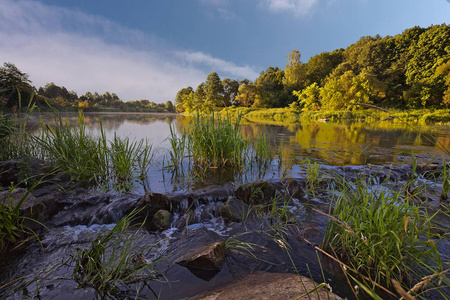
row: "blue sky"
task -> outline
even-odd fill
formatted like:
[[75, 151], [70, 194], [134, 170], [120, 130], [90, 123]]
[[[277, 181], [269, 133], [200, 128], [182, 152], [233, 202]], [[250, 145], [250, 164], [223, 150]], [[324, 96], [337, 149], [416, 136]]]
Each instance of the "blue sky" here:
[[270, 66], [284, 68], [286, 64], [286, 56], [294, 49], [299, 50], [305, 63], [313, 55], [349, 46], [363, 36], [373, 35], [392, 36], [414, 26], [428, 27], [433, 24], [450, 23], [450, 0], [165, 0], [48, 0], [32, 1], [0, 0], [0, 63], [11, 62], [24, 72], [29, 73], [32, 84], [38, 87], [51, 82], [75, 91], [80, 95], [86, 92], [114, 92], [124, 100], [148, 99], [155, 102], [173, 100], [178, 89], [189, 86], [196, 88], [214, 70], [222, 78], [255, 80], [260, 72]]

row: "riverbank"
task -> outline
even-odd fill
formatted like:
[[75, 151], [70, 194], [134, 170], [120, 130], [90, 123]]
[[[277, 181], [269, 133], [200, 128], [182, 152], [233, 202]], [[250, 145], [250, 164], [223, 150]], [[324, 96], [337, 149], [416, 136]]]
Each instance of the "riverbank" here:
[[387, 121], [397, 123], [403, 122], [422, 125], [429, 124], [450, 124], [450, 109], [440, 109], [436, 110], [432, 109], [414, 110], [395, 110], [383, 111], [376, 109], [365, 108], [360, 110], [348, 111], [350, 110], [340, 111], [311, 111], [303, 112], [298, 109], [289, 107], [285, 108], [255, 109], [251, 108], [229, 107], [221, 110], [217, 113], [224, 115], [231, 115], [242, 114], [243, 118], [251, 122], [266, 124], [281, 125], [291, 124], [301, 122], [321, 121], [342, 122], [372, 122]]
[[[28, 242], [20, 251], [2, 252], [0, 298], [18, 299], [25, 295], [65, 298], [105, 296], [115, 299], [134, 298], [138, 294], [145, 298], [180, 299], [197, 295], [222, 293], [235, 294], [243, 277], [254, 285], [263, 284], [268, 286], [281, 280], [294, 293], [303, 293], [293, 287], [303, 283], [295, 280], [300, 275], [316, 281], [321, 288], [319, 299], [328, 299], [325, 287], [330, 287], [339, 297], [356, 298], [351, 286], [345, 280], [346, 276], [353, 276], [359, 280], [364, 279], [349, 261], [345, 273], [341, 268], [344, 257], [328, 252], [334, 259], [327, 258], [325, 241], [330, 223], [338, 227], [335, 233], [355, 233], [358, 245], [363, 241], [375, 249], [381, 238], [366, 227], [388, 217], [389, 229], [379, 226], [384, 232], [382, 249], [387, 251], [389, 243], [402, 250], [401, 255], [408, 264], [398, 268], [414, 266], [415, 273], [408, 274], [402, 285], [418, 283], [425, 275], [434, 275], [431, 284], [418, 294], [419, 298], [442, 299], [442, 295], [449, 297], [449, 282], [446, 276], [450, 259], [448, 233], [450, 222], [448, 218], [448, 190], [443, 197], [445, 165], [435, 164], [400, 164], [385, 166], [353, 166], [333, 167], [311, 163], [295, 178], [239, 184], [231, 183], [188, 192], [181, 191], [168, 194], [148, 193], [144, 195], [104, 193], [86, 190], [70, 184], [70, 178], [56, 174], [32, 190], [29, 202], [34, 204], [33, 216], [44, 225], [34, 229], [40, 238]], [[361, 233], [354, 222], [342, 222], [329, 215], [339, 195], [351, 195], [377, 201], [384, 197], [379, 209], [372, 207], [374, 219], [367, 218]], [[3, 188], [8, 184], [20, 185], [15, 170], [21, 167], [21, 161], [2, 162]], [[379, 284], [373, 288], [384, 299], [391, 299], [397, 292], [389, 285], [384, 291]], [[46, 173], [46, 164], [41, 161], [33, 161], [35, 175]], [[420, 207], [424, 214], [413, 220], [408, 214], [413, 207]], [[408, 242], [395, 244], [395, 235]], [[96, 265], [87, 265], [89, 257], [95, 258]], [[438, 252], [442, 265], [433, 263]], [[358, 299], [371, 299], [360, 291]], [[122, 257], [126, 259], [122, 267], [116, 268]], [[422, 232], [413, 241], [409, 234], [416, 236], [418, 228]], [[418, 255], [419, 261], [409, 260], [410, 255]], [[101, 279], [95, 274], [99, 271], [107, 273]], [[30, 213], [30, 206], [23, 208], [24, 215]], [[432, 227], [428, 231], [425, 223], [432, 220]], [[18, 187], [19, 199], [26, 192]], [[412, 242], [424, 242], [427, 252], [418, 244]], [[357, 199], [357, 203], [348, 207], [362, 207]], [[393, 219], [392, 211], [401, 213]], [[247, 277], [252, 272], [262, 276]], [[410, 202], [404, 211], [404, 201]], [[372, 284], [370, 280], [365, 282], [368, 288]], [[105, 248], [99, 252], [97, 244]], [[289, 280], [285, 274], [294, 274]], [[428, 264], [422, 269], [423, 260]]]

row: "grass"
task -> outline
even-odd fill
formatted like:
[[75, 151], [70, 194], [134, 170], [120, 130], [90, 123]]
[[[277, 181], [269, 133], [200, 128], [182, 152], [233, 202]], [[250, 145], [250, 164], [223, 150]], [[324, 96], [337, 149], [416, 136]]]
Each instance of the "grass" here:
[[248, 141], [243, 136], [239, 127], [240, 121], [240, 116], [234, 119], [230, 117], [215, 117], [214, 114], [210, 117], [197, 114], [194, 119], [194, 123], [190, 129], [188, 134], [189, 144], [189, 153], [192, 158], [194, 164], [200, 166], [207, 166], [211, 168], [215, 168], [227, 166], [233, 166], [242, 169], [244, 164], [244, 151], [248, 145]]
[[56, 121], [53, 127], [42, 123], [42, 130], [41, 135], [33, 138], [41, 151], [41, 156], [71, 176], [73, 180], [91, 186], [103, 188], [111, 188], [120, 192], [126, 192], [133, 189], [133, 181], [140, 179], [144, 180], [153, 158], [152, 146], [148, 144], [148, 140], [132, 141], [127, 137], [123, 138], [115, 135], [113, 141], [108, 141], [100, 121], [99, 135], [95, 136], [87, 131], [84, 116], [80, 110], [78, 118], [78, 126], [73, 128], [58, 115], [55, 116]]
[[[254, 143], [250, 143], [247, 139], [243, 137], [242, 132], [240, 128], [241, 116], [239, 115], [233, 117], [229, 116], [218, 115], [214, 114], [208, 116], [197, 114], [193, 119], [193, 124], [187, 131], [180, 135], [176, 134], [174, 129], [170, 125], [170, 134], [167, 139], [170, 144], [169, 158], [165, 167], [173, 170], [174, 177], [185, 176], [185, 169], [186, 167], [190, 178], [197, 178], [198, 181], [210, 179], [221, 175], [239, 177], [249, 171], [257, 170], [257, 177], [263, 176], [273, 160], [273, 155], [268, 142], [262, 133]], [[188, 166], [182, 166], [186, 158]]]
[[170, 130], [170, 134], [166, 140], [168, 140], [170, 144], [171, 148], [169, 152], [170, 157], [169, 161], [169, 165], [166, 167], [172, 168], [178, 171], [182, 168], [184, 158], [186, 154], [187, 148], [187, 134], [185, 133], [179, 137], [176, 133], [174, 128], [170, 124], [169, 128]]
[[[37, 155], [38, 151], [32, 141], [31, 135], [27, 132], [27, 122], [31, 113], [33, 113], [35, 106], [33, 102], [33, 98], [31, 98], [28, 104], [24, 109], [25, 113], [21, 113], [22, 107], [20, 104], [17, 111], [10, 115], [0, 114], [0, 141], [2, 146], [0, 148], [0, 162], [18, 157], [35, 156]], [[19, 93], [19, 104], [22, 101]]]
[[[392, 288], [391, 280], [395, 280], [407, 289], [411, 289], [411, 283], [418, 282], [424, 277], [442, 272], [444, 267], [437, 249], [439, 243], [443, 238], [448, 238], [446, 234], [438, 234], [439, 230], [433, 222], [434, 215], [428, 215], [426, 211], [413, 203], [411, 194], [404, 197], [403, 191], [389, 190], [385, 184], [377, 188], [368, 185], [365, 178], [358, 179], [355, 183], [351, 183], [337, 176], [340, 194], [334, 203], [334, 209], [330, 218], [322, 245], [323, 249], [336, 251], [342, 261], [346, 262], [352, 269], [366, 278], [369, 285]], [[445, 282], [448, 287], [448, 280], [441, 277]], [[436, 279], [434, 288], [438, 288]], [[422, 296], [419, 292], [416, 296]]]
[[157, 269], [156, 264], [164, 260], [163, 258], [148, 259], [145, 257], [154, 256], [154, 251], [157, 245], [151, 245], [139, 246], [139, 228], [130, 232], [130, 224], [139, 211], [135, 211], [130, 214], [119, 221], [110, 231], [102, 230], [96, 238], [91, 238], [91, 245], [87, 248], [77, 248], [68, 261], [68, 263], [74, 266], [72, 276], [75, 281], [82, 287], [88, 286], [94, 288], [97, 295], [101, 298], [119, 296], [126, 290], [133, 290], [129, 288], [129, 284], [143, 284], [148, 281], [160, 279], [164, 275]]
[[41, 179], [34, 183], [28, 190], [18, 201], [14, 201], [11, 195], [14, 191], [15, 187], [11, 186], [6, 194], [0, 198], [0, 253], [6, 250], [18, 248], [25, 244], [32, 239], [38, 239], [37, 233], [33, 230], [31, 225], [33, 224], [39, 227], [44, 227], [43, 224], [29, 216], [23, 214], [22, 209], [30, 199], [31, 193], [40, 183], [43, 180]]

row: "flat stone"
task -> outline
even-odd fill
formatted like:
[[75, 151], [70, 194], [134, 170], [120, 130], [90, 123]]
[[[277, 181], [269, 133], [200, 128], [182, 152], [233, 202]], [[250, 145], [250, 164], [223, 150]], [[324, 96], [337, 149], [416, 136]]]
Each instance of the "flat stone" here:
[[323, 287], [307, 295], [307, 292], [315, 289], [319, 284], [308, 278], [294, 274], [286, 273], [278, 273], [256, 272], [228, 285], [206, 293], [185, 299], [186, 300], [236, 300], [240, 299], [253, 300], [297, 299], [301, 300], [305, 299], [312, 300], [332, 299], [337, 300], [341, 298]]
[[191, 253], [185, 255], [176, 261], [176, 263], [186, 267], [202, 269], [207, 270], [220, 270], [222, 267], [225, 260], [225, 242], [221, 241], [210, 244], [199, 251]]

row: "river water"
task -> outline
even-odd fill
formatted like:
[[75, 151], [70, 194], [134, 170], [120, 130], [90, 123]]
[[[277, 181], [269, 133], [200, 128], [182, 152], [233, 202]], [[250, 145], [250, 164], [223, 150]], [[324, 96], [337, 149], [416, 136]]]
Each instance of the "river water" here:
[[[417, 158], [441, 160], [444, 153], [443, 148], [450, 149], [450, 125], [413, 125], [393, 123], [388, 121], [367, 123], [349, 123], [343, 124], [318, 122], [290, 124], [284, 126], [250, 123], [244, 119], [241, 126], [244, 137], [253, 142], [262, 132], [266, 137], [274, 158], [270, 166], [264, 174], [247, 174], [242, 178], [237, 178], [232, 174], [216, 173], [196, 181], [186, 174], [182, 176], [174, 176], [170, 171], [163, 168], [163, 162], [168, 160], [170, 145], [166, 138], [170, 135], [170, 126], [174, 127], [179, 135], [187, 130], [192, 122], [192, 118], [174, 114], [94, 113], [87, 113], [84, 120], [93, 134], [98, 134], [99, 117], [108, 139], [112, 139], [115, 133], [120, 136], [138, 140], [147, 138], [155, 153], [155, 159], [148, 173], [148, 184], [152, 192], [169, 193], [179, 190], [186, 190], [207, 185], [220, 185], [226, 182], [254, 181], [261, 179], [277, 179], [284, 176], [296, 177], [307, 159], [321, 164], [334, 166], [400, 163], [411, 161], [413, 153]], [[66, 116], [70, 124], [77, 125], [76, 114]], [[137, 183], [135, 192], [144, 193], [143, 186]]]
[[[302, 123], [283, 126], [257, 124], [243, 121], [241, 126], [244, 137], [253, 142], [262, 132], [270, 144], [274, 159], [264, 173], [248, 171], [240, 176], [219, 172], [199, 178], [187, 173], [178, 176], [163, 166], [168, 158], [170, 126], [180, 135], [187, 130], [192, 122], [192, 118], [173, 114], [85, 114], [85, 122], [92, 134], [99, 134], [100, 121], [108, 139], [113, 139], [114, 134], [136, 140], [147, 139], [155, 152], [155, 159], [148, 173], [148, 184], [151, 191], [170, 195], [182, 199], [181, 203], [191, 201], [188, 209], [180, 204], [179, 208], [174, 208], [174, 217], [170, 228], [161, 232], [143, 231], [138, 234], [143, 243], [161, 245], [161, 255], [167, 255], [167, 261], [159, 265], [167, 280], [149, 282], [149, 288], [141, 292], [144, 298], [180, 299], [220, 287], [254, 271], [278, 273], [297, 273], [320, 282], [324, 280], [332, 286], [340, 296], [352, 299], [352, 294], [338, 265], [325, 256], [320, 256], [309, 242], [315, 245], [320, 244], [328, 219], [310, 208], [323, 209], [326, 205], [326, 199], [314, 193], [302, 196], [300, 200], [292, 198], [293, 215], [300, 225], [289, 227], [288, 243], [292, 247], [289, 253], [277, 241], [260, 234], [268, 223], [265, 217], [224, 223], [223, 219], [218, 212], [228, 198], [227, 194], [220, 199], [211, 191], [215, 188], [235, 191], [233, 184], [267, 179], [275, 181], [288, 176], [302, 180], [306, 159], [319, 163], [324, 169], [333, 170], [338, 174], [353, 173], [375, 174], [372, 179], [377, 179], [376, 188], [385, 176], [368, 165], [383, 165], [396, 164], [393, 168], [388, 167], [386, 171], [392, 170], [399, 178], [411, 171], [411, 167], [402, 168], [401, 163], [411, 161], [413, 153], [420, 161], [441, 160], [445, 149], [450, 149], [450, 126], [412, 126], [385, 122], [377, 123], [334, 124], [328, 123]], [[99, 228], [111, 228], [117, 220], [111, 217], [122, 214], [128, 209], [128, 205], [139, 203], [145, 188], [137, 183], [132, 195], [87, 195], [84, 199], [73, 194], [63, 209], [48, 222], [47, 229], [40, 242], [32, 245], [22, 254], [0, 261], [0, 272], [4, 277], [0, 282], [0, 286], [6, 282], [39, 274], [39, 281], [34, 281], [27, 287], [31, 294], [41, 293], [44, 299], [93, 299], [93, 289], [81, 289], [70, 277], [73, 266], [65, 264], [54, 266], [55, 262], [64, 261], [78, 248], [87, 248], [92, 237], [97, 236]], [[207, 244], [213, 241], [224, 241], [233, 237], [259, 246], [255, 248], [256, 259], [236, 253], [228, 253], [225, 265], [220, 272], [212, 274], [200, 274], [175, 263], [176, 259], [198, 246]], [[448, 251], [449, 243], [445, 240], [442, 244], [442, 259], [447, 262], [450, 255]], [[70, 124], [77, 125], [77, 114], [64, 116]], [[20, 299], [21, 293], [16, 293], [8, 299]], [[211, 193], [201, 194], [209, 188]], [[43, 121], [51, 123], [51, 117]]]

